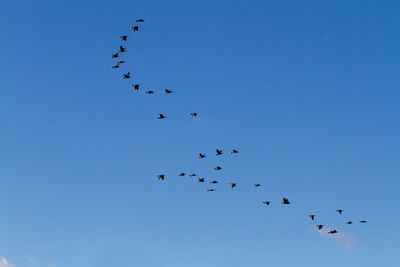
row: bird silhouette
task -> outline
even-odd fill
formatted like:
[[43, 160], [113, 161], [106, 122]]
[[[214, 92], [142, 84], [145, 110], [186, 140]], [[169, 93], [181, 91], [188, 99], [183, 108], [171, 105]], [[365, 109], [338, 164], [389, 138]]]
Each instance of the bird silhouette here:
[[270, 201], [263, 201], [262, 203], [266, 205], [270, 205]]
[[168, 94], [172, 93], [174, 91], [167, 89], [165, 89], [165, 93]]
[[235, 183], [230, 183], [232, 189], [236, 187], [237, 184]]
[[156, 118], [159, 119], [163, 119], [167, 118], [165, 115], [161, 114], [158, 115], [160, 116]]
[[121, 36], [120, 37], [121, 41], [127, 41], [127, 37], [129, 37], [127, 35], [123, 35]]
[[193, 117], [195, 117], [199, 114], [197, 113], [191, 113], [189, 114]]
[[199, 153], [199, 158], [205, 158], [207, 156], [205, 154]]
[[125, 63], [125, 61], [118, 61], [117, 64], [119, 65]]
[[352, 221], [348, 221], [347, 223], [346, 221], [346, 224], [350, 224], [349, 225], [354, 223]]
[[144, 22], [144, 19], [136, 19], [136, 22]]
[[185, 176], [186, 174], [185, 173], [181, 173], [177, 176]]
[[222, 155], [223, 154], [222, 149], [216, 149], [216, 155]]
[[122, 45], [120, 45], [119, 52], [121, 52], [122, 53], [127, 51], [125, 46], [124, 48]]
[[213, 169], [215, 170], [222, 170], [222, 167], [218, 166]]
[[215, 189], [207, 189], [208, 193], [209, 192], [215, 191]]
[[160, 180], [164, 180], [165, 176], [166, 175], [157, 175], [158, 179]]
[[321, 230], [323, 227], [323, 225], [319, 224], [318, 226], [317, 224], [318, 230]]
[[367, 223], [367, 221], [365, 220], [361, 220], [360, 223]]
[[235, 154], [239, 153], [239, 151], [234, 149], [231, 151], [231, 154]]
[[283, 200], [282, 204], [291, 204], [287, 198], [283, 198]]
[[327, 233], [329, 234], [335, 234], [339, 232], [336, 230], [332, 230]]
[[133, 89], [137, 91], [138, 89], [139, 91], [140, 84], [133, 84], [132, 87], [135, 88]]
[[256, 188], [261, 186], [261, 184], [254, 184], [254, 188], [255, 186]]
[[154, 91], [149, 90], [149, 91], [144, 92], [147, 94], [154, 94]]
[[127, 73], [123, 75], [123, 79], [127, 79], [131, 78], [130, 72]]
[[307, 216], [310, 217], [313, 221], [315, 217], [315, 215], [311, 215], [313, 214]]
[[194, 177], [198, 175], [196, 174], [189, 174], [190, 177]]
[[112, 68], [119, 68], [120, 66], [121, 65], [117, 63], [116, 65], [112, 66]]
[[133, 26], [130, 28], [134, 31], [132, 32], [135, 32], [139, 30], [139, 26]]
[[339, 209], [335, 211], [338, 212], [341, 216], [343, 212], [343, 210]]
[[219, 181], [214, 181], [216, 180], [209, 182], [213, 184], [219, 183], [217, 182]]
[[110, 57], [113, 58], [118, 58], [119, 56], [119, 52], [118, 52], [114, 54]]
[[201, 183], [205, 181], [205, 179], [204, 178], [200, 178], [199, 177], [198, 182], [202, 182]]

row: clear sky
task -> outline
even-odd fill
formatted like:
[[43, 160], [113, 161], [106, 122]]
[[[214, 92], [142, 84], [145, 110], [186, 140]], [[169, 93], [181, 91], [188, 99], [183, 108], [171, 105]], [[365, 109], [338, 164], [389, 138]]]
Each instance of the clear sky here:
[[[400, 0], [357, 1], [347, 0], [325, 1], [316, 0], [164, 1], [1, 0], [0, 5], [0, 212], [0, 267], [129, 267], [133, 266], [198, 267], [299, 266], [311, 267], [398, 266], [399, 235], [400, 135]], [[124, 66], [113, 70], [111, 56], [120, 46], [119, 35], [129, 34]], [[214, 192], [205, 192], [210, 184], [195, 183], [195, 178], [176, 176], [182, 171], [221, 181]], [[318, 232], [315, 226], [319, 223], [341, 231], [335, 238]], [[237, 155], [214, 156], [216, 147], [227, 152], [235, 147], [241, 152]], [[139, 31], [134, 33], [129, 29], [137, 18], [146, 19]], [[368, 219], [368, 224], [345, 225], [345, 221]], [[133, 82], [139, 82], [145, 88], [135, 93], [129, 85]], [[129, 71], [134, 75], [131, 81], [121, 80], [122, 74]], [[294, 204], [281, 206], [282, 197], [287, 197]], [[168, 116], [164, 121], [155, 119], [160, 112]], [[166, 174], [165, 181], [157, 181], [156, 174]], [[166, 87], [175, 91], [170, 95], [161, 94]], [[229, 188], [228, 182], [238, 182], [235, 191]], [[306, 215], [311, 213], [318, 215], [313, 223]], [[207, 158], [198, 160], [198, 152], [207, 153]], [[260, 204], [264, 199], [272, 201], [269, 207]], [[217, 164], [225, 168], [219, 172], [212, 170]], [[198, 118], [189, 117], [189, 112], [199, 112]], [[155, 91], [154, 95], [143, 94], [146, 89]], [[334, 211], [339, 208], [344, 210], [342, 217]], [[253, 183], [263, 184], [256, 190]]]

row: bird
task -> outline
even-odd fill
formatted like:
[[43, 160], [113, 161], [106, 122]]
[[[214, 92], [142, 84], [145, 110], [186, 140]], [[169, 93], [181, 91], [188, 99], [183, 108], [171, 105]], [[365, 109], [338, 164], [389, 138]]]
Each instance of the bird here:
[[219, 183], [217, 182], [219, 181], [214, 181], [216, 180], [209, 182], [213, 184]]
[[131, 28], [133, 31], [134, 32], [139, 30], [139, 26], [132, 26]]
[[209, 192], [215, 191], [215, 189], [207, 189], [208, 193]]
[[121, 52], [122, 53], [127, 51], [125, 46], [124, 48], [121, 44], [120, 47], [119, 52]]
[[323, 225], [319, 224], [318, 226], [317, 224], [318, 230], [321, 230], [323, 227]]
[[158, 179], [160, 180], [164, 180], [165, 176], [166, 175], [164, 175], [160, 174], [162, 175], [157, 175]]
[[346, 224], [350, 224], [349, 225], [354, 223], [352, 221], [348, 221], [347, 223], [346, 221]]
[[189, 174], [190, 177], [194, 177], [198, 175], [196, 174]]
[[207, 156], [205, 154], [199, 153], [199, 158], [205, 158]]
[[283, 200], [282, 204], [291, 204], [287, 198], [283, 198]]
[[327, 233], [329, 234], [335, 234], [339, 232], [336, 230], [332, 230]]
[[205, 181], [205, 179], [204, 178], [200, 178], [199, 177], [198, 182], [202, 182], [201, 183]]
[[189, 114], [193, 117], [195, 117], [199, 114], [197, 113], [191, 113]]
[[144, 19], [136, 19], [136, 22], [144, 22]]
[[167, 89], [165, 89], [165, 93], [168, 94], [172, 93], [174, 91]]
[[120, 37], [121, 41], [127, 41], [127, 37], [129, 37], [127, 35], [123, 35], [121, 36]]
[[140, 84], [133, 84], [132, 86], [134, 89], [135, 90], [139, 90]]
[[213, 169], [215, 170], [222, 170], [222, 167], [218, 166]]
[[130, 72], [127, 73], [123, 75], [123, 79], [127, 79], [131, 78]]
[[116, 65], [112, 66], [112, 68], [119, 68], [120, 66], [121, 65], [117, 63]]
[[144, 92], [147, 94], [154, 94], [154, 91], [148, 90], [150, 91]]
[[231, 154], [235, 154], [239, 153], [239, 151], [234, 149], [231, 151]]
[[263, 201], [262, 203], [266, 205], [270, 205], [270, 201]]
[[237, 184], [235, 183], [230, 183], [232, 189], [236, 187]]
[[343, 212], [343, 210], [339, 209], [335, 211], [338, 212], [341, 216]]
[[255, 186], [256, 188], [261, 186], [261, 184], [254, 184], [254, 188]]
[[113, 58], [118, 58], [119, 56], [119, 52], [118, 52], [114, 54], [110, 57]]
[[164, 119], [167, 117], [165, 115], [161, 114], [158, 115], [160, 116], [156, 118], [159, 119]]
[[223, 154], [222, 149], [216, 149], [216, 155], [222, 155]]
[[365, 220], [361, 220], [360, 223], [367, 223], [367, 221]]
[[185, 176], [186, 174], [185, 173], [181, 173], [177, 176]]
[[307, 216], [310, 217], [313, 221], [315, 217], [315, 215], [311, 215], [313, 214]]
[[119, 65], [125, 63], [125, 61], [118, 61], [119, 62], [115, 63]]

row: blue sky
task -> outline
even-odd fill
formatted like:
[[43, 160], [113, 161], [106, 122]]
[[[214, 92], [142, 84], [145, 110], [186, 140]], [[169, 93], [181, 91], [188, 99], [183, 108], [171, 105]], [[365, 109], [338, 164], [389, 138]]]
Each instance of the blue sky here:
[[[30, 267], [145, 266], [187, 267], [212, 266], [312, 266], [398, 266], [398, 201], [400, 165], [400, 1], [277, 1], [154, 1], [88, 1], [2, 0], [0, 4], [0, 60], [2, 64], [0, 75], [0, 212], [0, 266]], [[128, 33], [126, 64], [117, 70], [111, 68], [113, 62], [110, 57], [120, 44], [119, 35]], [[215, 192], [206, 192], [207, 185], [196, 183], [193, 178], [176, 176], [181, 170], [221, 181]], [[133, 74], [132, 80], [157, 93], [149, 95], [131, 90], [130, 83], [120, 78], [127, 70]], [[317, 222], [339, 230], [341, 234], [334, 238], [315, 230]], [[235, 147], [241, 152], [237, 155], [214, 156], [216, 147], [227, 152]], [[146, 20], [137, 33], [130, 32], [129, 28], [137, 17]], [[345, 225], [345, 221], [367, 219], [369, 224]], [[282, 197], [288, 197], [293, 206], [280, 205]], [[166, 173], [166, 179], [162, 183], [155, 178], [158, 173]], [[175, 91], [170, 96], [161, 93], [166, 87]], [[167, 120], [156, 120], [158, 113], [167, 114]], [[238, 182], [237, 190], [231, 190], [227, 183]], [[209, 156], [203, 160], [196, 158], [200, 151]], [[218, 175], [213, 169], [217, 164], [224, 168]], [[315, 223], [306, 217], [311, 213], [317, 214]], [[262, 206], [262, 200], [271, 200], [271, 207]], [[190, 118], [189, 112], [199, 112], [199, 118]], [[345, 211], [343, 217], [334, 212], [339, 207]], [[252, 183], [260, 183], [263, 187], [255, 189]]]

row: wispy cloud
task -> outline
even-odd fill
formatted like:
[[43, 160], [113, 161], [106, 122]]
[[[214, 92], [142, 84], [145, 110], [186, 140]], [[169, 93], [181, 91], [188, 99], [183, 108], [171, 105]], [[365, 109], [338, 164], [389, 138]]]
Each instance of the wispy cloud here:
[[318, 231], [319, 235], [323, 238], [327, 239], [332, 240], [344, 247], [346, 250], [351, 251], [355, 250], [358, 247], [362, 245], [362, 243], [355, 235], [351, 233], [345, 232], [343, 230], [335, 229], [339, 232], [336, 234], [328, 234], [328, 230], [329, 231], [334, 229], [326, 228], [323, 230]]
[[4, 257], [0, 257], [0, 267], [15, 267], [15, 265], [11, 264], [10, 265]]

